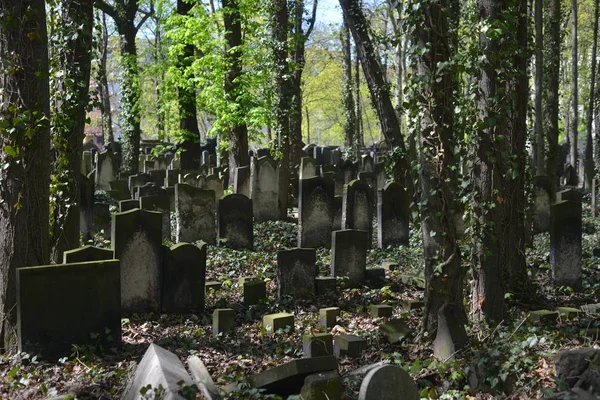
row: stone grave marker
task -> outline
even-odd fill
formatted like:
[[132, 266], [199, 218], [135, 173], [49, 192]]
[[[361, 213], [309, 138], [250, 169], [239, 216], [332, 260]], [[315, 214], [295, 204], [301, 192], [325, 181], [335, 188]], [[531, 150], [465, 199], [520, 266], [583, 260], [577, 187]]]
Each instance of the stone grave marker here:
[[238, 167], [235, 169], [234, 180], [234, 193], [243, 195], [249, 198], [250, 194], [250, 166], [244, 166], [242, 167]]
[[97, 154], [96, 170], [95, 179], [95, 184], [96, 190], [110, 190], [109, 182], [115, 180], [118, 168], [117, 162], [116, 158], [111, 150], [107, 150]]
[[65, 251], [63, 253], [63, 264], [97, 261], [109, 260], [113, 259], [113, 250], [96, 247], [89, 245], [87, 245], [76, 249]]
[[550, 248], [550, 262], [553, 280], [555, 285], [565, 286], [569, 286], [573, 288], [578, 288], [581, 283], [582, 228], [582, 203], [574, 201], [562, 201], [551, 205]]
[[336, 196], [338, 195], [334, 196], [333, 205], [333, 219], [332, 230], [334, 231], [343, 229], [342, 228], [342, 219], [343, 201], [343, 197], [341, 196]]
[[279, 194], [279, 176], [277, 162], [269, 157], [263, 157], [256, 159], [252, 159], [251, 170], [250, 196], [252, 200], [254, 217], [258, 222], [280, 219]]
[[407, 372], [403, 368], [393, 365], [384, 365], [375, 368], [368, 372], [361, 385], [358, 400], [372, 400], [376, 399], [381, 400], [420, 400], [420, 393], [418, 387]]
[[374, 172], [374, 163], [373, 159], [370, 154], [366, 154], [361, 156], [360, 161], [360, 166], [361, 172]]
[[118, 201], [124, 200], [131, 199], [130, 191], [128, 185], [128, 181], [124, 180], [114, 180], [109, 182], [109, 186], [111, 191], [113, 191], [113, 197]]
[[171, 313], [203, 312], [205, 303], [204, 296], [205, 292], [206, 260], [207, 245], [201, 242], [198, 246], [187, 243], [179, 243], [167, 249], [165, 257], [162, 286], [162, 309]]
[[170, 206], [170, 201], [168, 195], [152, 195], [148, 196], [144, 196], [139, 199], [140, 208], [144, 210], [151, 211], [160, 212], [162, 215], [162, 238], [165, 239], [171, 240]]
[[104, 238], [110, 240], [111, 238], [111, 223], [110, 204], [106, 203], [95, 203], [93, 208], [94, 218], [94, 232], [100, 232], [102, 229], [104, 232]]
[[409, 199], [405, 189], [399, 183], [387, 183], [382, 190], [378, 191], [377, 207], [378, 237], [378, 248], [384, 248], [391, 245], [409, 245]]
[[302, 157], [301, 161], [299, 179], [308, 179], [317, 176], [316, 171], [316, 163], [314, 158], [310, 157]]
[[152, 182], [149, 182], [144, 185], [136, 188], [136, 192], [134, 198], [139, 199], [146, 196], [155, 196], [166, 195], [166, 190]]
[[368, 235], [367, 244], [370, 248], [372, 238], [373, 220], [373, 205], [372, 190], [364, 181], [354, 180], [345, 186], [344, 190], [342, 210], [342, 229], [356, 229], [366, 231]]
[[80, 215], [80, 231], [82, 232], [84, 240], [91, 240], [94, 229], [94, 202], [95, 184], [93, 176], [96, 174], [93, 170], [88, 176], [80, 175], [80, 205], [79, 209]]
[[366, 231], [350, 230], [333, 231], [332, 236], [331, 267], [331, 274], [335, 277], [344, 277], [344, 285], [348, 288], [354, 288], [359, 287], [365, 282], [368, 233]]
[[144, 186], [146, 183], [151, 182], [151, 177], [147, 174], [142, 174], [144, 173], [140, 174], [134, 175], [129, 176], [129, 186], [132, 196], [130, 197], [134, 197], [135, 193], [137, 192], [137, 188], [141, 186]]
[[457, 352], [466, 346], [468, 342], [468, 338], [460, 308], [455, 304], [449, 303], [443, 305], [438, 311], [438, 326], [436, 336], [433, 345], [434, 356], [440, 360], [444, 361], [454, 360]]
[[210, 244], [216, 244], [216, 208], [214, 191], [201, 189], [193, 187], [187, 184], [177, 184], [175, 187], [176, 231], [176, 242], [194, 242], [200, 240]]
[[285, 250], [277, 252], [277, 266], [278, 296], [290, 295], [296, 298], [305, 298], [314, 296], [316, 291], [315, 280], [317, 274], [316, 263], [316, 251], [313, 249], [297, 248], [295, 249]]
[[207, 176], [204, 181], [203, 189], [210, 190], [214, 191], [214, 197], [216, 202], [222, 197], [224, 193], [224, 181], [215, 174]]
[[123, 200], [119, 201], [119, 211], [122, 212], [128, 211], [136, 208], [140, 208], [140, 201], [136, 199], [132, 199], [128, 200]]
[[334, 187], [333, 183], [321, 177], [312, 177], [314, 178], [301, 179], [299, 184], [300, 188], [299, 194], [298, 239], [298, 246], [307, 248], [328, 247], [332, 244], [330, 240], [331, 236], [333, 213]]
[[253, 214], [252, 199], [240, 194], [230, 194], [222, 197], [218, 202], [218, 237], [221, 244], [234, 249], [253, 249]]
[[213, 336], [217, 336], [226, 332], [234, 330], [235, 326], [235, 311], [232, 309], [215, 309], [213, 313], [212, 320], [212, 328]]
[[548, 176], [536, 176], [534, 179], [534, 200], [535, 214], [533, 218], [533, 230], [538, 233], [543, 232], [548, 232], [550, 228], [550, 216], [551, 196], [550, 198], [551, 190], [551, 183]]

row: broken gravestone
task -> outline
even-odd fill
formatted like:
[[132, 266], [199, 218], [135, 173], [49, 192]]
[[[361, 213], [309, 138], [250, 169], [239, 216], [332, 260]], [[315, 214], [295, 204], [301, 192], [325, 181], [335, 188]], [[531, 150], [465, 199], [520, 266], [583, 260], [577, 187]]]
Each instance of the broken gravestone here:
[[468, 339], [465, 329], [463, 319], [460, 308], [455, 304], [444, 304], [438, 311], [438, 325], [436, 337], [433, 343], [434, 356], [443, 361], [453, 360], [456, 352], [465, 347]]
[[394, 400], [398, 399], [407, 400], [417, 400], [420, 398], [419, 391], [415, 383], [408, 373], [398, 366], [386, 365], [372, 369], [363, 380], [359, 393], [358, 400]]

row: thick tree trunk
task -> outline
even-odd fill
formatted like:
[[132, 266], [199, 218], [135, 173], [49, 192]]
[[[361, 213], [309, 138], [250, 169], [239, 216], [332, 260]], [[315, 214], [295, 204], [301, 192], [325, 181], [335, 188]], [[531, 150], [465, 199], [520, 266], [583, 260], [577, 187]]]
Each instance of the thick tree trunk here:
[[56, 101], [55, 110], [57, 122], [53, 126], [52, 133], [54, 144], [54, 171], [56, 191], [53, 195], [53, 227], [51, 260], [60, 264], [64, 251], [79, 247], [80, 226], [79, 213], [79, 179], [81, 172], [82, 145], [89, 97], [89, 86], [91, 67], [93, 20], [93, 0], [65, 0], [62, 4], [62, 22], [65, 26], [58, 40], [60, 45], [55, 54], [56, 67], [65, 72], [63, 79], [58, 82], [53, 96]]
[[[571, 164], [578, 172], [578, 129], [579, 125], [578, 112], [578, 52], [577, 23], [578, 19], [577, 15], [578, 7], [577, 0], [572, 0], [572, 72], [572, 102], [571, 143], [570, 155], [571, 157]], [[577, 184], [579, 176], [577, 172], [574, 174], [575, 182]]]
[[[402, 154], [406, 154], [406, 149], [396, 114], [390, 98], [389, 90], [380, 66], [377, 60], [375, 51], [368, 32], [368, 23], [357, 0], [339, 0], [345, 18], [352, 33], [356, 46], [356, 50], [366, 78], [373, 104], [376, 109], [382, 132], [390, 148], [399, 148]], [[397, 161], [396, 178], [404, 184], [408, 184], [407, 174], [410, 172], [406, 156], [401, 156]]]
[[361, 85], [360, 68], [360, 58], [357, 56], [355, 59], [354, 75], [355, 77], [354, 87], [355, 93], [355, 105], [356, 109], [355, 113], [356, 117], [356, 124], [355, 145], [358, 151], [364, 147], [364, 131], [362, 115], [361, 96], [360, 89]]
[[100, 28], [101, 30], [99, 37], [99, 47], [100, 45], [98, 68], [97, 70], [100, 100], [101, 104], [102, 131], [104, 140], [105, 143], [114, 142], [114, 138], [112, 126], [112, 117], [110, 97], [107, 75], [107, 60], [109, 39], [108, 34], [106, 20], [106, 14], [101, 12], [102, 23]]
[[16, 269], [25, 266], [49, 264], [49, 228], [50, 137], [48, 123], [49, 109], [48, 55], [45, 4], [44, 0], [0, 0], [0, 14], [4, 16], [0, 29], [0, 58], [4, 64], [0, 77], [0, 136], [0, 243], [0, 317], [2, 321], [1, 336], [5, 350], [15, 350], [16, 341]]
[[344, 108], [345, 119], [344, 123], [345, 139], [345, 147], [348, 149], [352, 149], [352, 154], [356, 154], [357, 150], [355, 137], [356, 133], [356, 112], [353, 93], [353, 85], [350, 34], [348, 26], [344, 18], [340, 36], [341, 40], [344, 75], [342, 79], [342, 104]]
[[589, 100], [587, 112], [586, 135], [585, 162], [585, 171], [586, 187], [592, 193], [592, 183], [595, 174], [594, 161], [593, 146], [592, 125], [595, 107], [596, 89], [595, 85], [596, 81], [597, 57], [598, 22], [599, 18], [599, 1], [595, 0], [594, 5], [594, 17], [592, 50], [591, 69]]
[[545, 169], [545, 162], [543, 128], [543, 103], [542, 99], [543, 95], [543, 8], [542, 6], [543, 0], [535, 0], [535, 125], [535, 131], [536, 145], [535, 150], [536, 154], [535, 161], [536, 175], [544, 175]]
[[560, 31], [561, 13], [560, 0], [549, 0], [549, 14], [546, 39], [546, 51], [544, 68], [546, 73], [547, 81], [545, 89], [546, 103], [546, 107], [544, 113], [546, 132], [546, 138], [548, 147], [546, 171], [550, 179], [553, 199], [557, 188], [560, 175], [559, 154], [558, 140], [559, 134], [559, 88], [560, 66], [560, 56], [561, 46]]
[[455, 195], [457, 187], [456, 175], [451, 171], [457, 160], [453, 151], [456, 144], [453, 122], [454, 107], [453, 102], [454, 75], [451, 67], [438, 71], [438, 65], [446, 63], [451, 59], [452, 48], [450, 43], [449, 20], [450, 1], [443, 0], [421, 7], [421, 16], [415, 25], [415, 42], [418, 48], [417, 71], [418, 75], [424, 78], [418, 85], [414, 100], [423, 112], [420, 121], [420, 144], [419, 151], [421, 192], [426, 202], [421, 202], [421, 226], [424, 245], [426, 288], [423, 330], [433, 337], [437, 327], [438, 311], [445, 303], [456, 303], [462, 310], [463, 298], [463, 275], [461, 271], [461, 257], [455, 220], [458, 209]]

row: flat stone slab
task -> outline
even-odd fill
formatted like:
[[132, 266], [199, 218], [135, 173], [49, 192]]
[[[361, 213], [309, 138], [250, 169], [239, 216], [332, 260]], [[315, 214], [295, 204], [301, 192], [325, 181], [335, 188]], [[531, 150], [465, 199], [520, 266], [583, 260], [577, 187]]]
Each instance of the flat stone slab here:
[[537, 311], [532, 311], [528, 314], [527, 319], [528, 321], [532, 322], [551, 323], [556, 322], [559, 316], [559, 311], [541, 310], [535, 310]]
[[408, 373], [398, 366], [386, 365], [372, 369], [365, 377], [361, 385], [358, 399], [361, 400], [419, 400], [420, 397], [418, 388]]
[[277, 394], [283, 396], [300, 393], [306, 377], [312, 374], [325, 371], [332, 371], [337, 370], [338, 366], [337, 360], [335, 356], [327, 356], [325, 357], [320, 357], [297, 359], [255, 375], [251, 379], [255, 388], [265, 389], [266, 394]]
[[343, 391], [343, 387], [342, 380], [337, 371], [332, 371], [330, 372], [323, 372], [310, 375], [306, 377], [304, 385], [301, 390], [301, 397], [305, 400], [341, 400]]
[[358, 357], [366, 349], [367, 345], [367, 341], [365, 338], [354, 335], [342, 334], [344, 335], [337, 335], [334, 339], [334, 354], [339, 357], [343, 356], [354, 357]]
[[389, 305], [381, 304], [377, 304], [379, 305], [371, 305], [370, 308], [370, 314], [372, 318], [387, 317], [391, 317], [393, 313], [393, 307]]
[[[151, 385], [151, 389], [147, 393], [152, 393], [161, 386], [164, 390], [163, 394], [160, 398], [164, 400], [185, 400], [185, 397], [179, 394], [180, 387], [179, 382], [183, 381], [186, 386], [190, 386], [194, 384], [182, 363], [176, 355], [153, 343], [149, 347], [137, 368], [133, 379], [128, 386], [122, 399], [125, 400], [138, 400], [145, 397], [140, 393], [145, 389], [147, 385]], [[149, 397], [152, 398], [159, 398], [159, 396]]]

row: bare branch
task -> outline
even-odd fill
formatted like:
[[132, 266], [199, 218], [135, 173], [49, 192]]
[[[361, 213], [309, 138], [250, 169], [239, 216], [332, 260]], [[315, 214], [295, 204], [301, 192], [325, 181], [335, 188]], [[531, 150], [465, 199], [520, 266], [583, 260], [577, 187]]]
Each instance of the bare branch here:
[[108, 3], [104, 0], [96, 0], [95, 2], [95, 6], [102, 11], [110, 16], [115, 21], [118, 17], [116, 8], [112, 5]]
[[306, 32], [305, 37], [308, 39], [314, 27], [316, 18], [316, 14], [318, 2], [318, 0], [314, 0], [313, 3], [312, 11], [310, 20], [307, 22], [309, 22], [309, 26]]

